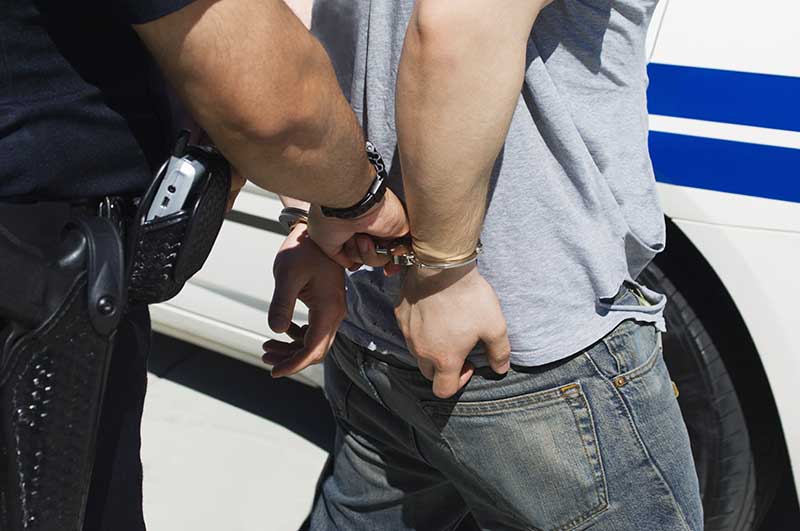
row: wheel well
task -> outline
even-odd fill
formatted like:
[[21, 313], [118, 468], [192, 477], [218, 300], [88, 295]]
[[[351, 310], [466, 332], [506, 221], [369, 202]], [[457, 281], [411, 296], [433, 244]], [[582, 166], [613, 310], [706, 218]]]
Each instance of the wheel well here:
[[757, 350], [738, 308], [722, 282], [701, 253], [675, 223], [667, 218], [667, 249], [654, 260], [656, 264], [686, 298], [710, 334], [731, 377], [747, 423], [758, 477], [757, 498], [762, 490], [761, 506], [769, 506], [775, 493], [769, 493], [769, 483], [775, 484], [783, 479], [782, 491], [789, 484], [794, 511], [797, 510], [797, 495], [792, 476], [784, 434], [772, 391]]

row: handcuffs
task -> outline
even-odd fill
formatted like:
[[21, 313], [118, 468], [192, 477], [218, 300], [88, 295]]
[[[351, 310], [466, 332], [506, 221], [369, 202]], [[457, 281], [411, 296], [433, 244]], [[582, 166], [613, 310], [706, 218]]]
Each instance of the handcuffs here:
[[[389, 257], [392, 264], [407, 267], [414, 266], [425, 269], [445, 270], [462, 267], [476, 262], [482, 251], [482, 243], [478, 241], [474, 252], [465, 258], [452, 261], [426, 261], [417, 257], [413, 250], [411, 237], [408, 236], [391, 241], [385, 245], [375, 241], [375, 252], [379, 255]], [[352, 219], [360, 216], [382, 200], [387, 188], [388, 175], [386, 166], [379, 152], [371, 142], [366, 142], [366, 150], [368, 159], [375, 169], [376, 176], [366, 195], [355, 205], [345, 208], [330, 208], [322, 206], [321, 210], [324, 216], [342, 219]], [[279, 217], [279, 222], [290, 232], [297, 223], [308, 223], [308, 210], [294, 207], [285, 207]], [[403, 248], [406, 252], [398, 252]]]
[[[376, 254], [389, 257], [392, 264], [408, 267], [415, 266], [424, 269], [431, 269], [444, 270], [462, 267], [470, 264], [476, 262], [483, 249], [482, 243], [478, 241], [475, 251], [467, 257], [461, 260], [450, 262], [427, 262], [422, 260], [417, 257], [412, 248], [410, 236], [394, 240], [385, 246], [376, 243], [375, 250]], [[403, 252], [398, 252], [401, 248], [410, 249]]]

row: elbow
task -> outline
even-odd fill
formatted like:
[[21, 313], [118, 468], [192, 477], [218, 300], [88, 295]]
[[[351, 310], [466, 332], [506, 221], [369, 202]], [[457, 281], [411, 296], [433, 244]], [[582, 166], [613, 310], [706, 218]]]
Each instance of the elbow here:
[[498, 15], [497, 10], [504, 9], [486, 3], [479, 7], [454, 7], [453, 3], [440, 0], [417, 0], [406, 37], [406, 50], [414, 54], [417, 59], [442, 68], [449, 69], [475, 63], [488, 64], [510, 53], [516, 55], [525, 53], [532, 28], [541, 8], [549, 2], [548, 0], [531, 0], [525, 7]]
[[216, 116], [215, 120], [219, 125], [220, 131], [225, 137], [248, 146], [256, 146], [273, 154], [285, 151], [287, 147], [297, 142], [310, 118], [309, 118], [306, 105], [287, 89], [269, 91], [269, 98], [254, 101], [250, 104], [244, 104], [240, 101], [219, 105], [215, 112]]
[[446, 2], [419, 0], [409, 26], [406, 38], [406, 53], [412, 54], [418, 63], [448, 70], [455, 68], [467, 61], [476, 50], [487, 43], [486, 39], [492, 39], [491, 30], [474, 12], [455, 10]]
[[318, 84], [315, 80], [314, 62], [310, 60], [298, 60], [302, 68], [294, 66], [277, 69], [282, 75], [275, 75], [266, 80], [262, 77], [248, 79], [243, 77], [240, 88], [233, 90], [225, 90], [211, 107], [214, 116], [212, 120], [218, 123], [225, 136], [275, 155], [282, 155], [292, 148], [313, 142], [318, 123], [323, 113], [320, 94], [314, 89]]
[[420, 66], [426, 65], [431, 68], [449, 70], [457, 66], [463, 54], [463, 43], [459, 42], [462, 38], [454, 32], [449, 24], [440, 7], [435, 4], [422, 2], [418, 7], [408, 27], [405, 44], [404, 54], [413, 59], [414, 63]]

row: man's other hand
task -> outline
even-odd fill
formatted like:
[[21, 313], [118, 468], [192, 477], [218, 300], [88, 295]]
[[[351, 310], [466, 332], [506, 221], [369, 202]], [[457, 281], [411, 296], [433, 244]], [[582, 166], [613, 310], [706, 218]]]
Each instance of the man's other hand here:
[[510, 348], [505, 321], [495, 292], [478, 271], [475, 264], [461, 268], [441, 271], [410, 268], [405, 278], [399, 303], [394, 310], [399, 326], [405, 337], [410, 351], [417, 358], [420, 371], [433, 382], [433, 393], [440, 398], [447, 398], [453, 395], [467, 383], [475, 369], [465, 360], [478, 341], [483, 341], [490, 366], [496, 373], [503, 374], [508, 371], [510, 364]]
[[357, 234], [365, 234], [382, 239], [390, 240], [404, 236], [409, 232], [408, 220], [403, 204], [391, 190], [387, 190], [383, 200], [368, 212], [359, 218], [348, 220], [327, 217], [323, 215], [319, 206], [311, 206], [308, 233], [325, 254], [343, 267], [352, 267], [359, 263], [349, 257], [344, 244], [354, 245], [358, 242], [365, 246], [362, 254], [365, 264], [378, 267], [383, 266], [389, 261], [387, 257], [374, 254], [374, 246], [368, 238], [352, 238]]
[[[262, 359], [265, 363], [273, 365], [272, 377], [282, 377], [297, 373], [310, 365], [322, 362], [332, 344], [339, 326], [346, 313], [344, 281], [344, 270], [328, 258], [308, 236], [305, 225], [300, 222], [291, 232], [276, 255], [273, 270], [275, 281], [275, 289], [269, 310], [268, 320], [270, 328], [277, 333], [288, 333], [293, 342], [270, 340], [263, 344], [264, 352]], [[309, 308], [309, 324], [301, 329], [292, 322], [295, 305], [298, 298]]]

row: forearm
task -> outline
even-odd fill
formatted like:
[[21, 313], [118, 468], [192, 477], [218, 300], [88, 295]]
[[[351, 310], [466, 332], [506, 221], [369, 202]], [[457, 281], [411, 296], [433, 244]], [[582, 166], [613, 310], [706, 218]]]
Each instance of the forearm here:
[[502, 9], [493, 0], [462, 0], [457, 6], [441, 0], [426, 0], [417, 3], [407, 32], [398, 74], [397, 97], [397, 126], [407, 205], [415, 251], [421, 256], [436, 259], [465, 257], [473, 252], [481, 230], [492, 168], [505, 139], [520, 93], [524, 75], [527, 39], [536, 16], [544, 3], [521, 0], [505, 2]]
[[363, 135], [349, 106], [341, 93], [329, 60], [322, 47], [281, 0], [199, 0], [175, 13], [135, 28], [154, 55], [167, 76], [196, 119], [230, 161], [254, 183], [276, 192], [335, 207], [343, 207], [356, 203], [364, 194], [375, 176], [364, 152]]

